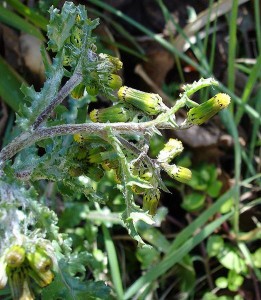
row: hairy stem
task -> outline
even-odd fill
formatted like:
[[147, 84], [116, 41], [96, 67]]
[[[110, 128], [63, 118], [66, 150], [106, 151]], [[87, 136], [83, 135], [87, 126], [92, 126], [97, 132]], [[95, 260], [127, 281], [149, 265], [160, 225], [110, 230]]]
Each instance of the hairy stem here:
[[73, 74], [73, 75], [66, 83], [61, 89], [57, 95], [53, 100], [45, 109], [36, 119], [32, 126], [33, 130], [34, 130], [49, 116], [56, 106], [60, 104], [69, 94], [82, 80], [83, 78], [81, 73], [77, 72]]
[[[154, 125], [154, 121], [149, 121], [142, 123], [114, 123], [110, 124], [100, 123], [69, 124], [54, 126], [48, 128], [44, 127], [37, 128], [36, 130], [23, 133], [14, 139], [11, 143], [4, 147], [0, 153], [0, 168], [5, 162], [5, 161], [13, 157], [17, 153], [21, 150], [41, 140], [48, 138], [52, 138], [57, 136], [73, 134], [80, 133], [99, 134], [103, 134], [107, 132], [109, 127], [117, 133], [143, 133]], [[167, 124], [156, 124], [157, 129], [169, 129], [172, 127]]]
[[[37, 118], [33, 124], [31, 129], [23, 133], [17, 137], [0, 152], [0, 172], [5, 163], [5, 161], [11, 158], [21, 150], [41, 140], [57, 136], [80, 133], [99, 134], [107, 134], [109, 128], [116, 134], [133, 133], [142, 134], [149, 130], [154, 131], [157, 129], [184, 129], [192, 125], [182, 124], [178, 125], [175, 121], [175, 114], [180, 108], [184, 107], [189, 100], [187, 94], [189, 94], [191, 89], [194, 91], [199, 89], [200, 87], [204, 87], [213, 84], [213, 79], [202, 79], [193, 86], [186, 87], [185, 91], [181, 97], [172, 108], [168, 109], [165, 113], [160, 114], [156, 119], [150, 121], [139, 123], [132, 122], [126, 123], [96, 123], [74, 124], [68, 124], [50, 127], [48, 128], [40, 126], [43, 121], [50, 115], [54, 108], [62, 102], [65, 98], [83, 79], [82, 73], [77, 70], [61, 89], [55, 98]], [[94, 58], [89, 61], [93, 62]]]

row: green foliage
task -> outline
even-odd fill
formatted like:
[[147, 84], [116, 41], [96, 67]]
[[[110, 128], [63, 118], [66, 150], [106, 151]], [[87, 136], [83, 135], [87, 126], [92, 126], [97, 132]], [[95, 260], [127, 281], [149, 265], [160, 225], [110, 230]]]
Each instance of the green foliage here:
[[16, 112], [18, 112], [19, 106], [21, 102], [22, 94], [20, 90], [20, 87], [24, 80], [23, 79], [11, 66], [7, 64], [1, 56], [0, 57], [0, 73], [2, 74], [6, 74], [6, 76], [2, 76], [0, 84], [0, 95], [3, 100], [4, 101]]
[[15, 29], [22, 30], [22, 31], [32, 35], [41, 40], [45, 40], [45, 39], [41, 32], [31, 24], [30, 23], [11, 11], [5, 8], [3, 7], [5, 6], [0, 5], [0, 21], [15, 28]]
[[[48, 78], [40, 92], [36, 92], [33, 87], [22, 86], [21, 90], [24, 94], [26, 103], [22, 106], [19, 112], [19, 117], [17, 118], [17, 122], [21, 128], [25, 130], [29, 128], [30, 125], [34, 122], [36, 118], [52, 100], [54, 93], [56, 94], [59, 88], [62, 79], [64, 75], [64, 71], [62, 63], [63, 63], [63, 58], [61, 55], [57, 55], [53, 62], [53, 66], [48, 66], [47, 73], [47, 78]], [[26, 106], [28, 102], [30, 106]]]
[[[40, 1], [39, 6], [42, 10], [48, 4], [55, 4], [50, 9], [50, 22], [47, 27], [48, 49], [54, 58], [49, 63], [46, 52], [42, 51], [47, 78], [40, 92], [36, 92], [33, 87], [22, 86], [25, 103], [21, 103], [16, 122], [19, 128], [15, 130], [23, 132], [0, 152], [0, 164], [2, 176], [0, 183], [0, 239], [0, 287], [4, 288], [8, 281], [14, 299], [26, 292], [31, 297], [31, 290], [42, 299], [121, 299], [153, 297], [158, 285], [157, 280], [161, 277], [161, 288], [165, 285], [164, 279], [170, 274], [177, 277], [179, 290], [187, 297], [193, 294], [197, 281], [193, 263], [197, 258], [191, 251], [208, 239], [206, 265], [209, 259], [216, 259], [227, 275], [215, 279], [216, 288], [237, 292], [248, 275], [248, 266], [251, 264], [258, 277], [260, 249], [248, 254], [250, 259], [246, 262], [237, 244], [232, 244], [219, 233], [221, 224], [228, 224], [236, 208], [234, 196], [238, 190], [238, 183], [225, 194], [220, 196], [222, 185], [214, 165], [204, 164], [194, 168], [192, 176], [190, 169], [175, 164], [184, 147], [181, 142], [171, 138], [162, 146], [161, 129], [185, 129], [195, 124], [200, 125], [229, 104], [231, 98], [225, 94], [219, 94], [200, 105], [191, 100], [192, 95], [204, 88], [218, 85], [217, 81], [210, 77], [183, 86], [183, 92], [171, 107], [166, 106], [159, 95], [140, 91], [122, 85], [122, 78], [118, 75], [123, 63], [117, 58], [97, 51], [96, 38], [92, 33], [99, 23], [99, 19], [90, 20], [84, 6], [66, 2], [61, 10], [55, 8], [56, 1]], [[157, 209], [162, 191], [169, 192], [162, 177], [163, 171], [178, 182], [183, 198], [182, 207], [193, 216], [198, 216], [177, 235], [173, 242], [168, 240], [158, 228], [166, 216], [166, 209]], [[124, 228], [139, 247], [135, 253], [144, 274], [125, 290], [122, 280], [123, 266], [117, 256], [115, 242], [108, 230], [115, 225]], [[29, 16], [22, 4], [12, 0], [10, 3], [16, 11], [44, 30], [44, 19], [37, 20], [37, 14], [33, 13]], [[9, 24], [21, 30], [32, 30], [19, 17]], [[189, 110], [183, 123], [177, 123], [176, 114], [185, 106]], [[179, 56], [201, 71], [204, 76], [210, 73], [183, 54]], [[173, 53], [178, 51], [160, 37], [158, 41]], [[231, 299], [227, 296], [219, 297], [206, 293], [202, 299]], [[106, 108], [100, 108], [96, 95], [106, 100]], [[247, 86], [251, 90], [255, 79], [254, 70]], [[59, 213], [59, 218], [48, 206], [49, 202]], [[97, 107], [88, 114], [90, 102]], [[0, 18], [5, 13], [6, 9], [0, 6]], [[17, 80], [12, 75], [13, 85], [17, 86]], [[250, 95], [245, 91], [244, 103]], [[17, 16], [9, 10], [9, 16]], [[242, 109], [237, 115], [240, 121]], [[152, 38], [156, 36], [145, 30]], [[61, 103], [68, 97], [66, 105]], [[92, 275], [93, 281], [89, 279], [88, 273]], [[235, 130], [234, 123], [229, 128]], [[236, 234], [232, 230], [230, 238]], [[111, 288], [104, 283], [109, 281]], [[17, 108], [9, 98], [10, 104]], [[16, 154], [14, 161], [9, 160]], [[206, 201], [213, 198], [215, 202]]]
[[100, 282], [98, 281], [94, 282], [89, 280], [87, 281], [82, 281], [77, 278], [72, 277], [72, 272], [79, 272], [76, 264], [84, 264], [84, 259], [79, 260], [72, 259], [72, 261], [67, 261], [60, 259], [58, 267], [58, 271], [55, 275], [55, 279], [48, 287], [44, 289], [42, 295], [42, 299], [64, 299], [68, 300], [75, 299], [83, 300], [87, 298], [88, 299], [112, 299], [110, 295], [110, 289], [106, 286], [104, 282]]
[[[210, 165], [205, 163], [203, 163], [193, 170], [192, 175], [191, 181], [190, 179], [187, 184], [195, 190], [186, 194], [183, 199], [182, 206], [184, 209], [190, 212], [197, 211], [201, 209], [205, 206], [207, 197], [211, 197], [213, 200], [219, 196], [222, 186], [222, 182], [217, 179], [218, 174], [216, 169], [214, 165]], [[229, 204], [229, 199], [222, 207], [221, 213], [226, 213], [230, 211], [232, 207]], [[228, 205], [228, 207], [229, 208], [225, 209], [225, 205]]]

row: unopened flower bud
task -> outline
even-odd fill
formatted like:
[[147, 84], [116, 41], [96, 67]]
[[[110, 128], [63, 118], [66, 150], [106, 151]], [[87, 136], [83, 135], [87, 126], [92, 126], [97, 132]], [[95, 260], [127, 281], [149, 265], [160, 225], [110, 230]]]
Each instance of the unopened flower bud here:
[[122, 69], [123, 64], [120, 60], [119, 58], [106, 54], [102, 53], [100, 53], [99, 56], [99, 58], [104, 59], [108, 59], [112, 65], [112, 73], [119, 71], [121, 69]]
[[43, 287], [51, 283], [54, 277], [54, 275], [51, 270], [51, 269], [53, 265], [52, 260], [47, 254], [44, 249], [40, 248], [41, 247], [36, 247], [36, 250], [33, 252], [27, 253], [26, 257], [28, 261], [29, 265], [27, 269], [28, 274], [39, 286]]
[[113, 169], [114, 173], [113, 171], [114, 175], [114, 178], [116, 183], [119, 184], [121, 183], [121, 172], [120, 168], [116, 168], [118, 169]]
[[83, 174], [83, 172], [81, 168], [79, 167], [70, 167], [68, 171], [69, 175], [73, 177], [77, 177]]
[[113, 169], [117, 169], [119, 166], [119, 161], [117, 159], [114, 159], [110, 160], [105, 160], [101, 165], [105, 171], [109, 171]]
[[162, 164], [162, 166], [169, 176], [180, 182], [185, 183], [186, 183], [190, 180], [192, 176], [192, 171], [187, 168], [179, 166], [174, 165]]
[[36, 270], [31, 268], [27, 268], [27, 273], [36, 283], [38, 285], [41, 287], [44, 287], [50, 284], [52, 281], [54, 277], [54, 274], [50, 271], [52, 270], [48, 270], [44, 272], [40, 272]]
[[91, 179], [95, 181], [99, 181], [104, 175], [104, 171], [100, 168], [95, 165], [96, 166], [90, 166], [86, 167], [86, 172], [84, 172], [86, 176], [87, 176]]
[[31, 252], [26, 255], [28, 261], [31, 268], [38, 272], [45, 272], [51, 269], [52, 267], [52, 260], [46, 253], [42, 248], [37, 247], [35, 251], [36, 252]]
[[15, 268], [20, 267], [23, 263], [25, 259], [25, 249], [22, 247], [18, 245], [13, 245], [8, 251], [5, 257], [5, 260], [8, 266], [12, 268]]
[[88, 152], [86, 148], [82, 147], [79, 147], [75, 153], [75, 157], [76, 159], [82, 161], [80, 160], [84, 160], [87, 156]]
[[143, 197], [143, 210], [148, 211], [150, 215], [155, 215], [155, 214], [157, 210], [158, 205], [160, 197], [160, 193], [159, 189], [155, 189], [153, 190], [147, 190]]
[[196, 125], [200, 125], [208, 120], [220, 111], [228, 106], [230, 102], [230, 98], [227, 94], [221, 93], [219, 93], [207, 101], [200, 105], [189, 110], [187, 117], [186, 123], [190, 123]]
[[90, 119], [94, 122], [104, 123], [109, 122], [113, 123], [114, 122], [127, 122], [132, 120], [137, 113], [131, 108], [126, 105], [122, 104], [117, 104], [115, 105], [107, 108], [101, 109], [94, 109], [94, 110], [90, 112]]
[[158, 156], [158, 160], [159, 162], [168, 163], [182, 152], [184, 148], [181, 141], [178, 141], [180, 140], [170, 138], [168, 142], [165, 144], [163, 149], [159, 152]]
[[115, 90], [119, 89], [122, 85], [122, 78], [118, 75], [114, 74], [110, 74], [108, 77], [108, 86], [114, 90]]
[[84, 95], [85, 86], [84, 84], [80, 84], [74, 88], [70, 94], [72, 98], [76, 100], [80, 100]]
[[99, 92], [99, 88], [98, 85], [93, 83], [94, 84], [91, 84], [87, 86], [86, 85], [86, 90], [88, 94], [88, 95], [92, 96], [96, 96]]
[[126, 86], [124, 86], [119, 89], [118, 94], [119, 100], [130, 104], [141, 110], [149, 115], [156, 115], [166, 110], [161, 97], [157, 94], [143, 92]]
[[101, 155], [101, 152], [104, 151], [104, 148], [100, 147], [95, 147], [97, 148], [93, 148], [89, 150], [88, 161], [91, 163], [95, 163], [99, 164], [103, 162], [104, 160]]
[[91, 143], [100, 144], [105, 144], [104, 140], [103, 140], [99, 137], [96, 135], [89, 134], [83, 133], [76, 133], [78, 134], [74, 134], [73, 137], [76, 142], [80, 144], [87, 143], [89, 146]]
[[82, 144], [84, 140], [83, 135], [79, 133], [75, 134], [73, 136], [74, 141], [76, 141], [78, 143]]
[[71, 64], [72, 60], [69, 55], [65, 55], [63, 59], [63, 65], [65, 66], [69, 66]]
[[83, 33], [81, 29], [77, 28], [75, 28], [73, 33], [71, 35], [70, 39], [73, 45], [78, 48], [81, 48], [82, 44], [82, 39]]

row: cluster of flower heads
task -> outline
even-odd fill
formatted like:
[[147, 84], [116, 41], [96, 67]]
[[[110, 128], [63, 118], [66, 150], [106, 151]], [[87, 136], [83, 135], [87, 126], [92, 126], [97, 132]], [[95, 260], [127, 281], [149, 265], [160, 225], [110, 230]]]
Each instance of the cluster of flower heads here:
[[[85, 175], [95, 181], [99, 181], [103, 176], [105, 171], [113, 171], [116, 183], [121, 183], [121, 170], [117, 155], [111, 146], [99, 137], [90, 135], [74, 134], [74, 140], [79, 144], [70, 150], [74, 153], [75, 162], [75, 166], [71, 166], [69, 170], [69, 174], [74, 177], [75, 176]], [[134, 194], [143, 196], [143, 209], [153, 215], [156, 213], [156, 209], [160, 198], [160, 191], [158, 187], [158, 182], [152, 169], [142, 160], [135, 160], [133, 156], [129, 155], [127, 158], [130, 171], [134, 178], [138, 178], [139, 182], [137, 184], [133, 183], [131, 187]], [[174, 139], [170, 139], [159, 153], [157, 158], [157, 162], [161, 169], [165, 171], [168, 175], [179, 182], [186, 183], [191, 179], [191, 171], [186, 168], [169, 163], [183, 151], [183, 144], [178, 140]], [[143, 182], [144, 184], [138, 184]]]
[[[162, 113], [168, 112], [169, 108], [163, 103], [162, 99], [158, 94], [143, 92], [126, 86], [122, 86], [122, 79], [117, 73], [122, 66], [122, 64], [119, 60], [108, 55], [102, 54], [99, 59], [110, 62], [112, 73], [106, 75], [100, 76], [99, 72], [93, 73], [92, 84], [88, 86], [81, 84], [72, 91], [71, 96], [75, 99], [82, 99], [85, 90], [89, 95], [96, 95], [99, 93], [107, 94], [103, 91], [112, 91], [108, 98], [113, 101], [113, 105], [106, 108], [92, 110], [89, 115], [91, 121], [95, 123], [138, 122], [142, 122], [150, 119]], [[117, 183], [121, 183], [121, 173], [118, 159], [112, 147], [102, 139], [96, 136], [85, 136], [81, 134], [75, 134], [74, 139], [79, 145], [75, 152], [76, 166], [70, 168], [69, 173], [72, 176], [78, 176], [83, 174], [96, 181], [102, 178], [104, 171], [113, 170]], [[147, 187], [133, 184], [132, 187], [133, 194], [143, 195], [143, 209], [154, 216], [160, 197], [160, 192], [158, 186], [158, 182], [153, 171], [143, 162], [132, 164], [132, 160], [135, 161], [133, 157], [128, 159], [130, 170], [133, 176], [146, 183]], [[169, 163], [184, 150], [181, 141], [171, 138], [157, 156], [157, 164], [172, 178], [182, 183], [186, 183], [190, 180], [192, 175], [191, 171], [187, 168]], [[184, 126], [199, 125], [205, 122], [212, 117], [222, 109], [228, 106], [230, 99], [228, 95], [219, 93], [201, 105], [197, 105], [189, 110], [186, 119], [182, 125]]]
[[117, 73], [122, 67], [122, 62], [118, 58], [102, 53], [98, 54], [94, 51], [93, 47], [88, 53], [90, 53], [90, 60], [93, 64], [86, 69], [83, 82], [74, 88], [70, 94], [73, 99], [78, 100], [82, 99], [86, 93], [91, 96], [95, 96], [99, 93], [102, 94], [112, 101], [118, 100], [114, 91], [118, 89], [122, 86], [122, 79]]
[[129, 122], [135, 120], [135, 116], [138, 121], [140, 116], [144, 115], [151, 116], [155, 116], [163, 112], [166, 112], [167, 109], [163, 102], [161, 97], [157, 94], [144, 92], [125, 86], [117, 86], [116, 89], [118, 89], [117, 96], [117, 103], [110, 107], [101, 109], [95, 109], [90, 112], [90, 119], [94, 122], [106, 123], [107, 122]]
[[0, 288], [4, 288], [8, 281], [13, 299], [34, 299], [34, 297], [30, 287], [30, 281], [32, 280], [41, 287], [45, 287], [51, 283], [54, 277], [52, 270], [53, 262], [51, 258], [47, 253], [44, 247], [39, 245], [30, 246], [30, 250], [28, 250], [22, 245], [14, 245], [4, 251], [0, 259]]
[[73, 162], [69, 170], [69, 175], [73, 177], [77, 177], [81, 175], [86, 175], [91, 179], [95, 181], [99, 181], [103, 176], [105, 171], [113, 170], [115, 174], [115, 178], [118, 178], [119, 163], [117, 155], [111, 146], [98, 136], [92, 135], [75, 134], [74, 139], [78, 144], [69, 149], [73, 156]]
[[40, 287], [44, 287], [48, 285], [53, 281], [54, 275], [54, 270], [57, 266], [56, 251], [60, 251], [62, 245], [68, 245], [64, 236], [58, 232], [57, 222], [58, 220], [55, 213], [35, 200], [37, 195], [34, 189], [27, 189], [13, 180], [11, 183], [0, 180], [0, 237], [1, 241], [0, 246], [0, 289], [4, 288], [8, 282], [12, 295], [13, 299], [34, 299], [33, 293], [31, 287], [36, 284]]

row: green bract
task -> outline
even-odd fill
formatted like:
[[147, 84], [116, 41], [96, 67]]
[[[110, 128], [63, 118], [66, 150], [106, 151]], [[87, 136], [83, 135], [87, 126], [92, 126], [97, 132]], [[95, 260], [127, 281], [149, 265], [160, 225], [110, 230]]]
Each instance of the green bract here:
[[144, 193], [143, 200], [143, 210], [148, 211], [150, 215], [155, 215], [157, 210], [158, 205], [160, 197], [160, 192], [158, 189], [154, 189], [152, 190], [148, 190], [148, 191]]
[[94, 109], [94, 110], [90, 112], [90, 119], [94, 122], [106, 123], [107, 122], [128, 122], [132, 120], [137, 114], [137, 111], [136, 111], [131, 107], [127, 105], [123, 104], [117, 104], [115, 105], [107, 108], [101, 109]]
[[164, 146], [164, 148], [159, 152], [158, 157], [158, 161], [164, 163], [168, 163], [182, 152], [184, 148], [181, 141], [174, 139], [171, 138]]
[[164, 105], [162, 101], [162, 99], [158, 94], [148, 93], [143, 92], [126, 86], [124, 86], [119, 89], [118, 94], [119, 100], [130, 104], [141, 110], [149, 115], [157, 115], [162, 112], [166, 111], [166, 107]]
[[85, 86], [84, 84], [80, 84], [74, 88], [71, 93], [72, 94], [70, 94], [73, 99], [77, 100], [81, 99], [84, 95]]
[[192, 176], [192, 172], [187, 168], [179, 166], [174, 165], [162, 164], [163, 169], [167, 172], [168, 175], [178, 181], [183, 183], [187, 183], [191, 178]]
[[191, 123], [196, 125], [200, 125], [207, 121], [221, 110], [225, 108], [229, 105], [230, 101], [230, 97], [227, 94], [219, 93], [212, 98], [200, 105], [189, 110], [187, 120], [188, 123]]
[[23, 247], [16, 245], [14, 245], [14, 246], [10, 248], [5, 256], [5, 260], [7, 264], [8, 267], [15, 268], [20, 267], [23, 263], [25, 259], [25, 250]]
[[122, 80], [120, 76], [115, 74], [110, 74], [108, 77], [108, 83], [109, 87], [113, 89], [114, 90], [115, 90], [119, 89], [122, 85]]

